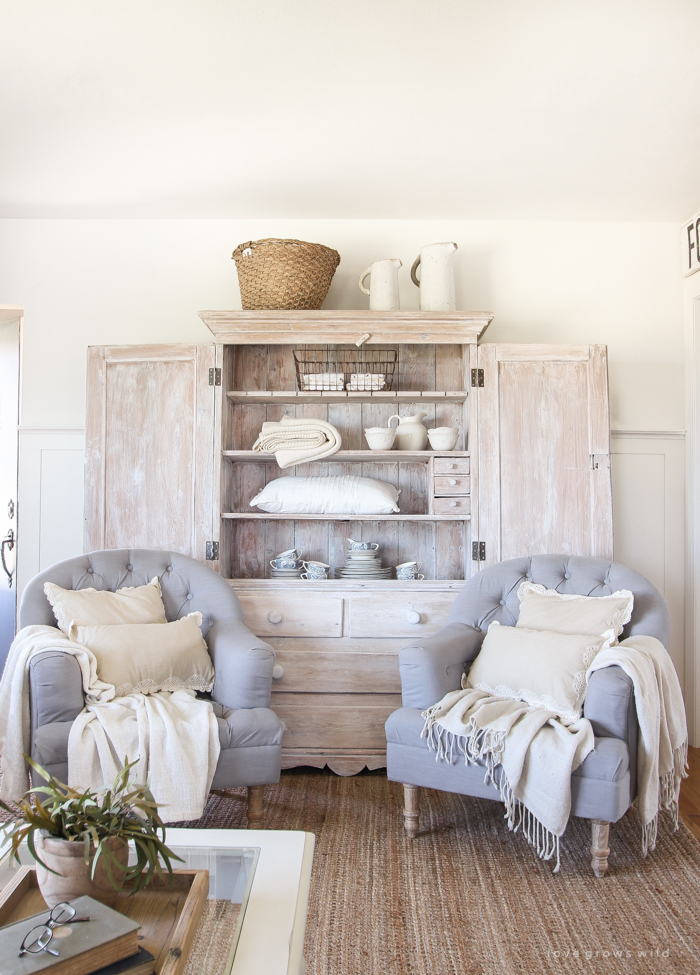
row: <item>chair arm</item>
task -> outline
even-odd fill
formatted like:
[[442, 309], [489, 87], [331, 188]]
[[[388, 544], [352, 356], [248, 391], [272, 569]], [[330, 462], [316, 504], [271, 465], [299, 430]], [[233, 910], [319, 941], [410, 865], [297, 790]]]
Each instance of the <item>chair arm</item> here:
[[84, 708], [84, 699], [80, 666], [72, 654], [50, 650], [33, 656], [29, 664], [29, 687], [32, 742], [36, 728], [56, 722], [72, 722]]
[[232, 709], [270, 707], [272, 676], [275, 656], [271, 647], [264, 641], [252, 634], [241, 620], [234, 617], [228, 617], [213, 624], [207, 633], [206, 640], [216, 673], [212, 699]]
[[410, 645], [400, 651], [399, 660], [403, 706], [424, 710], [437, 702], [449, 691], [459, 689], [466, 663], [473, 660], [478, 654], [485, 634], [464, 623], [453, 622], [446, 625], [434, 635], [425, 638], [420, 645]]
[[620, 739], [636, 750], [637, 736], [637, 722], [633, 680], [618, 666], [610, 666], [594, 672], [590, 675], [583, 708], [583, 715], [590, 720], [596, 737], [610, 737]]

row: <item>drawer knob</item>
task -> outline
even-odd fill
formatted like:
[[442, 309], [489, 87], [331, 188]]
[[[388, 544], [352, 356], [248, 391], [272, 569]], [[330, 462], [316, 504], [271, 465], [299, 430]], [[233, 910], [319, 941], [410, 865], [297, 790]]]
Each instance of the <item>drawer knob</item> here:
[[419, 612], [412, 610], [407, 613], [407, 622], [414, 625], [421, 623], [421, 617]]
[[455, 464], [450, 464], [448, 465], [447, 465], [449, 470], [453, 470], [457, 467], [456, 466]]
[[271, 624], [278, 624], [282, 622], [283, 618], [282, 614], [278, 611], [270, 611], [267, 616], [268, 620]]
[[457, 482], [455, 478], [450, 478], [449, 480], [449, 484], [452, 486], [456, 486]]
[[450, 502], [450, 506], [452, 507], [456, 507], [458, 504], [458, 502], [453, 500], [453, 501]]
[[273, 668], [272, 676], [274, 680], [280, 680], [284, 675], [284, 669], [283, 665], [279, 664], [275, 664]]

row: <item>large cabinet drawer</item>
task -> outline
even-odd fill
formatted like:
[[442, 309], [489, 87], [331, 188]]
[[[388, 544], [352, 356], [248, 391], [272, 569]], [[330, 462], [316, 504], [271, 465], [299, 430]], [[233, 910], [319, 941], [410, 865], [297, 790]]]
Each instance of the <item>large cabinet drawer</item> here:
[[343, 614], [343, 598], [321, 595], [317, 592], [287, 594], [272, 591], [264, 594], [239, 592], [245, 623], [252, 632], [261, 637], [274, 636], [338, 637], [342, 636]]
[[386, 593], [366, 594], [352, 594], [349, 598], [349, 631], [352, 638], [410, 637], [418, 640], [438, 630], [445, 624], [449, 610], [454, 602], [454, 593], [427, 593], [418, 591], [415, 595], [402, 590], [388, 598]]
[[385, 723], [391, 713], [401, 707], [401, 694], [360, 694], [354, 695], [274, 694], [271, 708], [285, 723], [286, 729], [283, 741], [283, 749], [315, 748], [320, 744], [329, 749], [344, 749], [350, 747], [357, 749], [386, 750]]
[[274, 679], [272, 689], [274, 695], [281, 692], [358, 693], [370, 691], [374, 693], [401, 693], [398, 657], [397, 653], [365, 653], [289, 650], [275, 648], [276, 674], [282, 674]]

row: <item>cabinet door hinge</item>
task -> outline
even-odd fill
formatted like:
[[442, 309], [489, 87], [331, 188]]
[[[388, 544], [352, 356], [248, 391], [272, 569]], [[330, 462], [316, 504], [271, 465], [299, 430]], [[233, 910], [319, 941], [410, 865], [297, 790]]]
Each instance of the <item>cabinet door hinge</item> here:
[[209, 368], [209, 386], [221, 386], [221, 368]]
[[472, 544], [472, 560], [477, 561], [485, 561], [486, 557], [485, 550], [485, 542], [474, 541]]
[[206, 557], [205, 555], [207, 561], [214, 561], [219, 559], [219, 542], [215, 541], [207, 541], [206, 544]]
[[471, 387], [484, 387], [484, 370], [481, 368], [471, 369]]

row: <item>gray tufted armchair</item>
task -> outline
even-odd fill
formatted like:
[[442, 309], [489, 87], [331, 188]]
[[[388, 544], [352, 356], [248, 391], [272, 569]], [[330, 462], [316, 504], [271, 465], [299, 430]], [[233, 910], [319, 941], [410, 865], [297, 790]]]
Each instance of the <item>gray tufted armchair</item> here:
[[[391, 714], [386, 724], [388, 779], [405, 784], [404, 822], [409, 837], [416, 838], [419, 821], [419, 786], [490, 799], [500, 798], [495, 786], [484, 784], [484, 769], [478, 765], [466, 766], [461, 756], [454, 764], [437, 760], [420, 735], [424, 723], [420, 714], [450, 691], [459, 689], [462, 674], [479, 652], [486, 630], [493, 620], [512, 627], [517, 622], [520, 606], [516, 591], [525, 578], [560, 592], [596, 596], [628, 588], [634, 595], [633, 616], [619, 640], [636, 634], [654, 636], [668, 649], [670, 622], [665, 599], [646, 578], [618, 563], [596, 558], [543, 555], [508, 560], [489, 567], [469, 580], [456, 598], [444, 628], [418, 645], [408, 646], [399, 653], [403, 707]], [[620, 668], [614, 666], [592, 673], [584, 704], [584, 715], [591, 721], [595, 736], [595, 748], [571, 777], [572, 815], [592, 819], [592, 866], [596, 876], [603, 877], [607, 869], [609, 824], [621, 818], [636, 797], [637, 720], [632, 681]]]
[[[156, 575], [160, 580], [167, 621], [172, 621], [198, 610], [203, 614], [202, 630], [217, 673], [211, 697], [218, 723], [221, 751], [211, 789], [248, 786], [248, 820], [250, 827], [260, 826], [263, 816], [262, 797], [264, 784], [279, 782], [283, 725], [270, 708], [274, 653], [270, 646], [247, 630], [238, 598], [226, 581], [204, 563], [174, 552], [127, 549], [94, 552], [56, 564], [35, 577], [24, 590], [19, 612], [19, 627], [35, 624], [57, 625], [43, 587], [48, 580], [66, 589], [94, 589], [114, 591], [120, 587], [145, 585]], [[67, 748], [70, 726], [84, 705], [80, 669], [75, 659], [68, 654], [48, 651], [31, 659], [29, 676], [32, 756], [62, 781], [67, 781]]]

